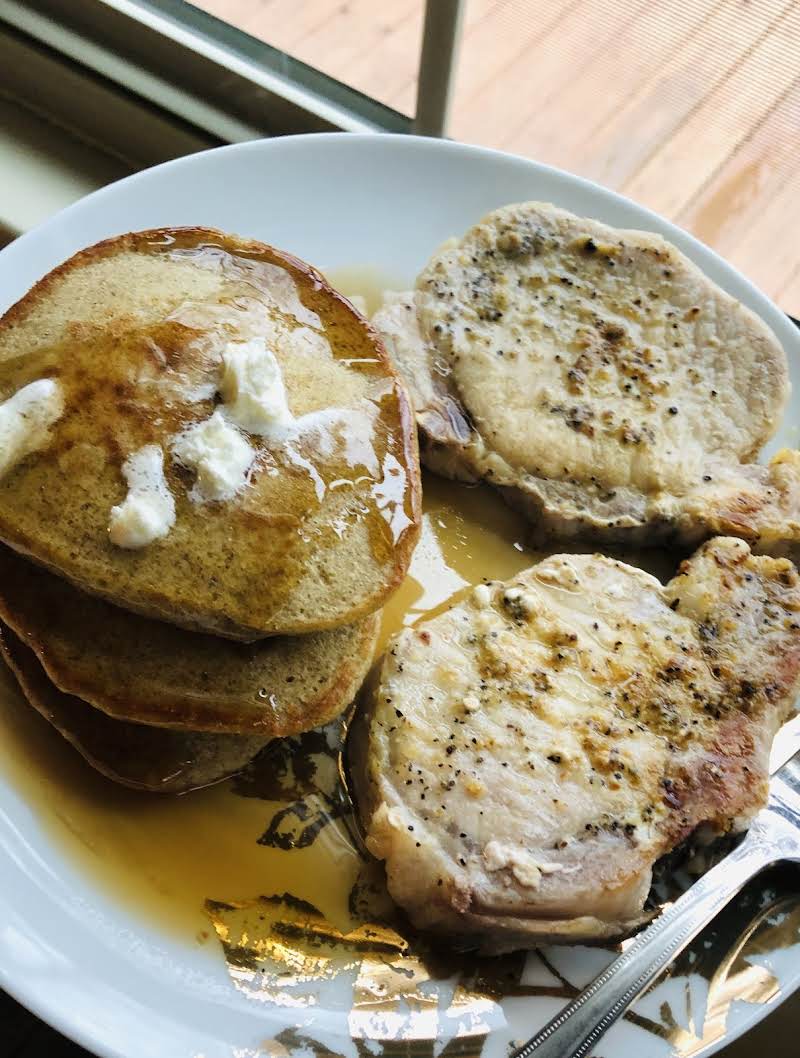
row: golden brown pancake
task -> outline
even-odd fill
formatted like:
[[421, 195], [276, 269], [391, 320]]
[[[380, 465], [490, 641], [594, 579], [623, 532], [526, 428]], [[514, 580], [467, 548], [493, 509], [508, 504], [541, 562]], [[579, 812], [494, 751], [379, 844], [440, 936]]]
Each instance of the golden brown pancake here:
[[114, 781], [136, 789], [164, 793], [179, 793], [209, 785], [237, 772], [247, 764], [265, 744], [263, 737], [202, 733], [161, 729], [113, 719], [94, 709], [79, 698], [63, 693], [49, 680], [34, 653], [8, 628], [0, 623], [0, 652], [16, 677], [25, 696], [33, 707], [63, 735], [93, 767]]
[[250, 645], [188, 631], [136, 615], [86, 593], [0, 545], [0, 617], [35, 654], [50, 680], [62, 691], [79, 698], [116, 719], [164, 727], [255, 735], [264, 740], [309, 730], [334, 718], [350, 704], [371, 662], [380, 619], [376, 614], [336, 630], [295, 637], [273, 637]]
[[[375, 612], [404, 576], [419, 530], [420, 487], [415, 431], [406, 394], [373, 327], [310, 266], [264, 244], [202, 228], [157, 230], [120, 236], [80, 252], [43, 279], [0, 319], [0, 408], [30, 385], [49, 387], [50, 411], [0, 457], [0, 539], [88, 591], [149, 617], [241, 640], [330, 629]], [[128, 460], [152, 445], [163, 455], [164, 485], [174, 501], [174, 524], [143, 547], [117, 546], [108, 535], [112, 509], [124, 504], [129, 491]], [[249, 343], [268, 350], [277, 366], [292, 421], [256, 434], [234, 417], [235, 401], [226, 388], [229, 356]], [[218, 413], [254, 455], [233, 495], [210, 489], [181, 442]]]

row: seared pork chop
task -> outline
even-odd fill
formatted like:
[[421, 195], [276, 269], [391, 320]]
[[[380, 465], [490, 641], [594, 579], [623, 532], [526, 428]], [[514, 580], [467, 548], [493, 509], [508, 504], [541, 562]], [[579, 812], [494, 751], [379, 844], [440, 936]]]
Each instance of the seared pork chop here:
[[530, 517], [538, 539], [594, 539], [644, 546], [671, 539], [690, 546], [715, 533], [739, 535], [767, 550], [800, 540], [800, 455], [784, 451], [766, 468], [752, 464], [762, 446], [775, 432], [789, 392], [786, 357], [778, 340], [758, 317], [711, 282], [691, 261], [656, 234], [615, 229], [547, 205], [528, 203], [499, 209], [434, 257], [420, 275], [413, 294], [391, 295], [373, 320], [412, 391], [427, 466], [461, 480], [487, 480]]
[[441, 615], [402, 632], [390, 644], [353, 734], [353, 777], [369, 849], [386, 863], [389, 891], [418, 926], [456, 934], [461, 942], [492, 953], [549, 942], [620, 937], [641, 923], [654, 862], [702, 826], [716, 833], [742, 829], [766, 800], [771, 739], [791, 710], [800, 682], [800, 576], [788, 560], [752, 555], [745, 541], [718, 537], [703, 546], [665, 587], [641, 570], [600, 555], [556, 555], [508, 581], [479, 585], [467, 599]]

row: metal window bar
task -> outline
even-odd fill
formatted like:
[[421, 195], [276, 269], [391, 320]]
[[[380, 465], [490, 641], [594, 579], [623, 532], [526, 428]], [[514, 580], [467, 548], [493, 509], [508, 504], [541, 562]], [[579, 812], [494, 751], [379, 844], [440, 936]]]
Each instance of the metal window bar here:
[[446, 135], [448, 116], [454, 88], [458, 54], [465, 4], [465, 0], [427, 0], [419, 68], [416, 111], [413, 127], [416, 133], [440, 137]]

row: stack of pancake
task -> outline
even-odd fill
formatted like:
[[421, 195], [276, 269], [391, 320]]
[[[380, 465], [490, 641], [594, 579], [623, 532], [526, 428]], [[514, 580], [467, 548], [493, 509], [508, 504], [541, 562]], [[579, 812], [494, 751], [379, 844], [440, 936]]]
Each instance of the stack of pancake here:
[[173, 793], [209, 784], [243, 767], [269, 740], [315, 727], [337, 716], [352, 700], [372, 660], [381, 606], [405, 575], [420, 527], [420, 486], [415, 431], [405, 392], [372, 327], [309, 266], [267, 246], [205, 229], [178, 229], [124, 235], [83, 251], [47, 276], [0, 320], [0, 607], [2, 650], [28, 700], [100, 771], [132, 787]]

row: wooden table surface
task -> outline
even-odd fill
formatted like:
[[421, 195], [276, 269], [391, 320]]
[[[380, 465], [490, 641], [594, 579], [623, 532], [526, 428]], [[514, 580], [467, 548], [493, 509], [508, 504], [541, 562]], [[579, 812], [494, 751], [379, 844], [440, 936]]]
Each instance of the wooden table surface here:
[[[736, 265], [791, 315], [800, 316], [800, 255], [793, 237], [800, 229], [800, 4], [793, 0], [518, 0], [467, 0], [460, 64], [449, 134], [457, 139], [508, 150], [576, 172], [622, 192], [691, 230]], [[200, 7], [403, 112], [413, 113], [424, 0], [195, 0]]]

